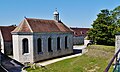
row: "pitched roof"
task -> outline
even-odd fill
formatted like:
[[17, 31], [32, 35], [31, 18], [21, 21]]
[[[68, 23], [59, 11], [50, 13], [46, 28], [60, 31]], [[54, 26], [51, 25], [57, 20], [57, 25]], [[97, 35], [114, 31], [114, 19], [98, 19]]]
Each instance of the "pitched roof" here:
[[4, 42], [5, 41], [12, 41], [12, 37], [11, 32], [12, 31], [17, 27], [15, 26], [0, 26], [0, 30], [2, 34]]
[[86, 36], [87, 35], [87, 31], [91, 28], [71, 28], [74, 32], [74, 36]]
[[47, 20], [41, 19], [29, 18], [25, 18], [20, 24], [13, 32], [12, 30], [12, 33], [21, 32], [72, 32], [70, 29], [61, 22], [58, 22], [54, 20]]

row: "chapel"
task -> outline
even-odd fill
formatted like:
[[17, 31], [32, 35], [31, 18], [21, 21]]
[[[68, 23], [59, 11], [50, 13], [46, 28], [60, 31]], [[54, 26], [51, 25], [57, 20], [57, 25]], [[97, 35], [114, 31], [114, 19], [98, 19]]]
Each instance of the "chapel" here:
[[53, 12], [54, 18], [54, 20], [41, 19], [33, 18], [27, 18], [25, 17], [23, 21], [11, 32], [12, 36], [13, 48], [13, 58], [18, 61], [23, 63], [28, 62], [34, 62], [38, 61], [52, 58], [60, 56], [67, 55], [73, 53], [73, 31], [68, 27], [61, 21], [60, 21], [59, 17], [59, 13], [56, 9], [54, 13]]

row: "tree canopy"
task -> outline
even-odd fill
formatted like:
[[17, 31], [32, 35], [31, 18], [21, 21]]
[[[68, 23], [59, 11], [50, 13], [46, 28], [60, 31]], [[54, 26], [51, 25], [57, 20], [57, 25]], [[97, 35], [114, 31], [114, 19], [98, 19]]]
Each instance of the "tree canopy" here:
[[109, 45], [114, 45], [115, 43], [115, 34], [118, 32], [120, 32], [120, 6], [116, 7], [115, 9], [111, 10], [111, 11], [107, 9], [101, 10], [101, 12], [97, 15], [97, 19], [93, 22], [92, 27], [94, 28], [91, 28], [88, 32], [88, 38], [92, 40], [96, 43], [98, 44]]

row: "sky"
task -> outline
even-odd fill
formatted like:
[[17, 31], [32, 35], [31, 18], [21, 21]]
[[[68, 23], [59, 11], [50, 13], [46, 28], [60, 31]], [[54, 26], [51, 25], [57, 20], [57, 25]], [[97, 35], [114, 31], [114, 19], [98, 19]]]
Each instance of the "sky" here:
[[0, 0], [0, 25], [4, 26], [9, 25], [19, 25], [20, 23], [24, 18], [24, 17], [31, 18], [47, 19], [51, 20], [52, 19], [53, 21], [53, 13], [55, 10], [56, 7], [58, 11], [59, 12], [61, 21], [69, 27], [74, 27], [85, 28], [89, 28], [93, 27], [91, 25], [96, 18], [97, 18], [97, 14], [101, 12], [99, 11], [103, 9], [107, 9], [111, 10], [120, 5], [120, 0]]

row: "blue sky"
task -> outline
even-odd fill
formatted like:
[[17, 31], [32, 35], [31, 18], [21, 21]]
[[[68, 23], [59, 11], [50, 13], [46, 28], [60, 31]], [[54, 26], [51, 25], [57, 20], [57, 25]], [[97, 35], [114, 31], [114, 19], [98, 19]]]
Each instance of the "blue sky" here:
[[101, 9], [107, 9], [111, 10], [120, 5], [120, 1], [118, 0], [0, 0], [0, 25], [10, 25], [14, 24], [18, 25], [24, 18], [24, 16], [29, 17], [27, 18], [32, 18], [49, 19], [53, 19], [53, 13], [55, 9], [56, 8], [57, 8], [60, 14], [60, 18], [67, 26], [72, 27], [91, 27], [92, 22], [96, 19], [96, 15], [100, 12]]

